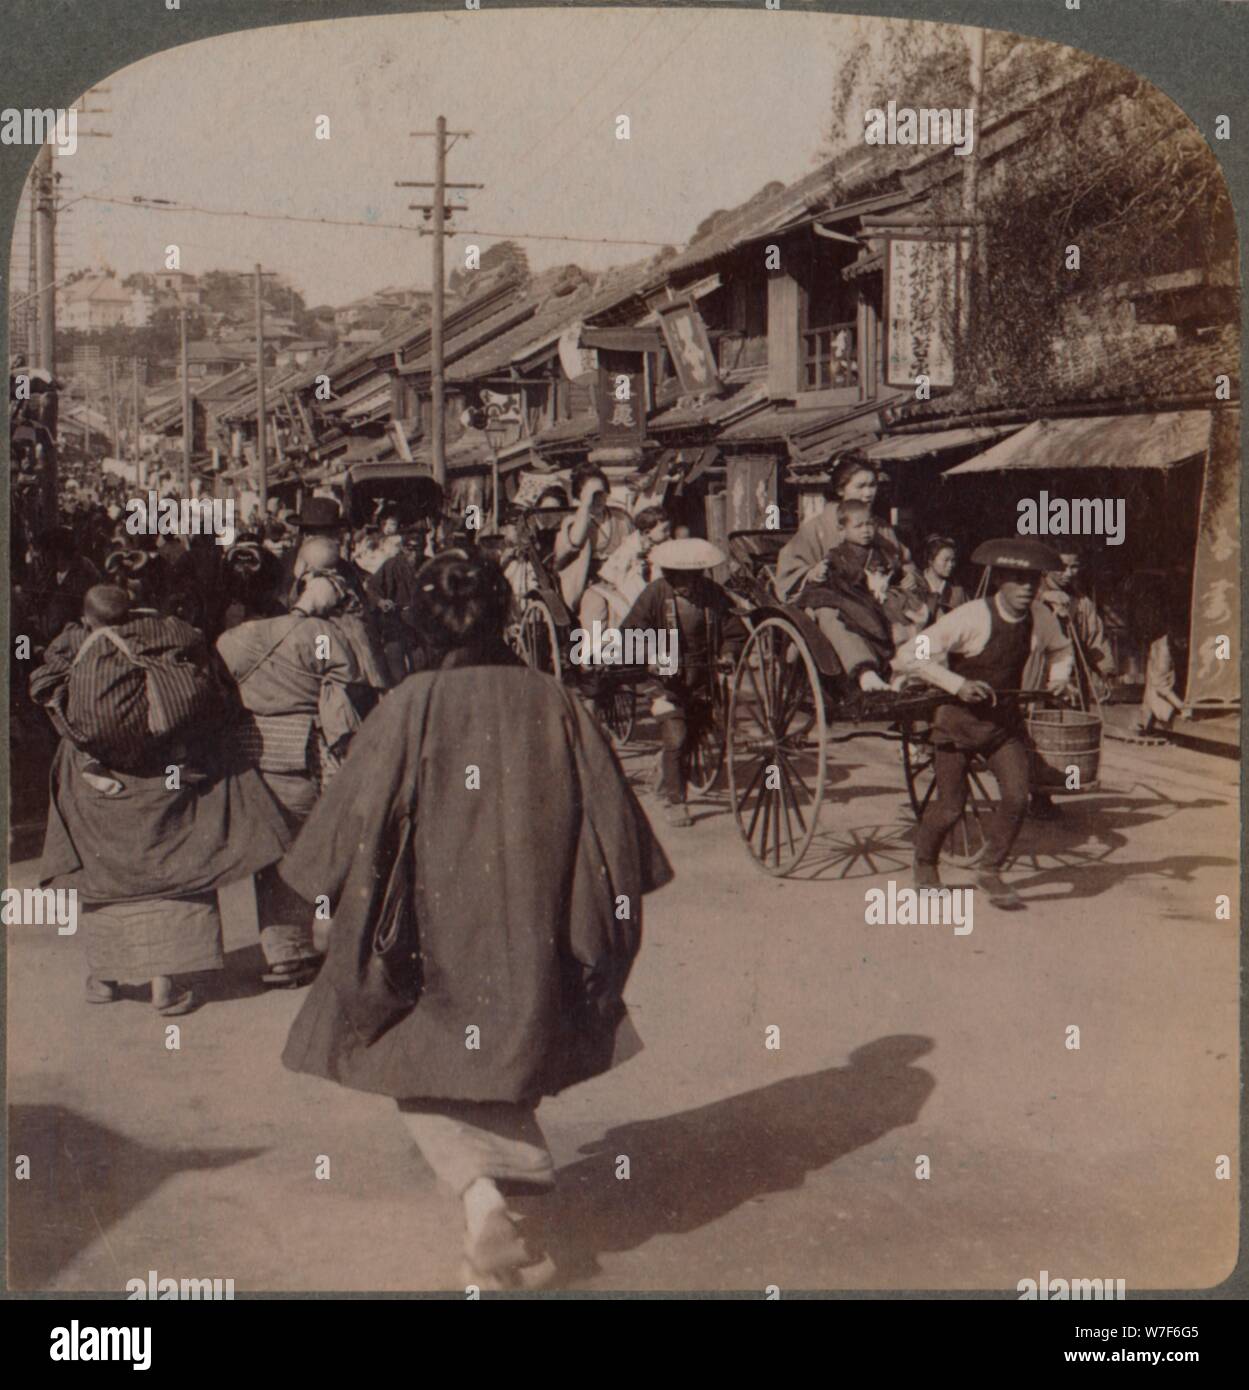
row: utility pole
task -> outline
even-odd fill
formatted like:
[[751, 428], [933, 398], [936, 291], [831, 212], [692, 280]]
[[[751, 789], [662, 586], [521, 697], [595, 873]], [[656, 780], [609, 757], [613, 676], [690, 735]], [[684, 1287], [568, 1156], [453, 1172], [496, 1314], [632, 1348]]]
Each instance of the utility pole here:
[[180, 310], [181, 340], [180, 344], [182, 387], [183, 434], [182, 441], [182, 491], [185, 498], [191, 498], [191, 473], [194, 423], [193, 418], [188, 365], [189, 359], [186, 309], [183, 305]]
[[138, 361], [137, 357], [132, 357], [132, 401], [134, 426], [133, 449], [133, 457], [135, 468], [136, 487], [141, 485], [146, 481], [141, 475], [141, 427]]
[[964, 162], [962, 189], [963, 216], [967, 223], [966, 235], [959, 237], [959, 256], [963, 269], [963, 290], [966, 306], [962, 319], [964, 343], [963, 354], [965, 363], [976, 331], [978, 312], [978, 300], [984, 288], [983, 279], [985, 240], [984, 229], [978, 226], [979, 146], [983, 131], [982, 98], [985, 51], [985, 29], [972, 27], [966, 34], [969, 51], [970, 106], [969, 119], [975, 132], [971, 153]]
[[110, 356], [107, 361], [110, 418], [113, 447], [113, 456], [119, 461], [123, 458], [119, 430], [117, 391], [115, 359]]
[[254, 267], [255, 285], [256, 377], [257, 381], [257, 462], [259, 502], [262, 522], [267, 514], [268, 482], [267, 478], [265, 378], [262, 285], [262, 268], [257, 262]]
[[446, 204], [447, 189], [479, 189], [485, 186], [479, 183], [446, 183], [447, 138], [450, 133], [453, 140], [470, 137], [469, 131], [448, 132], [445, 117], [439, 115], [434, 132], [422, 131], [410, 132], [416, 138], [435, 138], [435, 179], [433, 183], [397, 181], [396, 187], [433, 188], [433, 202], [429, 205], [409, 205], [411, 210], [421, 210], [428, 221], [432, 213], [433, 227], [431, 233], [421, 229], [420, 234], [434, 236], [431, 335], [431, 452], [434, 478], [441, 488], [446, 484], [444, 374], [444, 347], [443, 338], [445, 301], [444, 237], [455, 234], [445, 228], [446, 215], [468, 210], [465, 204]]
[[36, 218], [36, 246], [38, 298], [37, 303], [38, 320], [37, 351], [31, 355], [50, 375], [55, 376], [56, 292], [56, 232], [55, 181], [52, 168], [52, 143], [45, 143], [40, 148], [35, 162], [34, 199]]

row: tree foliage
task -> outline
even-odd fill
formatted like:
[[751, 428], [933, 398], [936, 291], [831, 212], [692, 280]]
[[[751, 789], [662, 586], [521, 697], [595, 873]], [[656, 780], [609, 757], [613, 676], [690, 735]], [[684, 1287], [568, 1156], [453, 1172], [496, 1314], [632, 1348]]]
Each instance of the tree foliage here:
[[[1230, 281], [1237, 258], [1234, 220], [1225, 182], [1211, 148], [1183, 112], [1158, 89], [1129, 70], [1059, 45], [990, 30], [985, 36], [985, 67], [977, 132], [979, 241], [971, 336], [962, 353], [960, 381], [974, 401], [1034, 406], [1060, 397], [1128, 347], [1126, 330], [1133, 327], [1129, 296], [1153, 277], [1190, 269]], [[831, 101], [827, 155], [844, 152], [863, 139], [863, 112], [893, 100], [901, 107], [960, 108], [971, 104], [969, 29], [918, 22], [865, 21], [845, 57]], [[963, 213], [963, 157], [924, 202], [935, 223]], [[1236, 314], [1235, 293], [1229, 291], [1228, 315]], [[1078, 248], [1079, 268], [1072, 268], [1070, 247]]]

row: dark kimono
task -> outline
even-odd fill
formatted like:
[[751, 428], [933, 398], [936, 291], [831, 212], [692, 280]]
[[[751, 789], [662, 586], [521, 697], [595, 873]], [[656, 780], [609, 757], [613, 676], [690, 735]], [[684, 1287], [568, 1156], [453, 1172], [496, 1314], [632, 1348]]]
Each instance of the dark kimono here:
[[[602, 732], [580, 703], [551, 678], [519, 665], [502, 646], [490, 652], [455, 650], [437, 671], [416, 673], [385, 699], [356, 736], [346, 763], [310, 817], [279, 871], [306, 900], [328, 895], [334, 914], [328, 958], [291, 1030], [283, 1058], [285, 1065], [356, 1089], [401, 1098], [531, 1102], [600, 1073], [623, 1059], [632, 1038], [621, 995], [640, 941], [642, 896], [670, 881], [670, 867]], [[358, 987], [357, 962], [390, 867], [395, 827], [411, 807], [414, 819], [415, 894], [422, 988], [415, 1009], [369, 1046], [363, 1044], [338, 1003]], [[478, 1047], [467, 1046], [470, 1028], [480, 1029]]]
[[[87, 636], [85, 628], [73, 624], [50, 647], [44, 664], [31, 677], [32, 697], [44, 706], [62, 738], [50, 773], [51, 798], [40, 875], [41, 884], [77, 890], [85, 903], [136, 902], [204, 894], [248, 876], [280, 858], [291, 839], [280, 811], [254, 769], [234, 767], [221, 757], [221, 733], [229, 713], [226, 704], [191, 735], [158, 739], [119, 728], [108, 741], [113, 750], [133, 739], [132, 756], [121, 759], [124, 768], [99, 762], [104, 746], [88, 746], [71, 718], [74, 706], [68, 688], [74, 658]], [[176, 619], [136, 612], [118, 629], [141, 654], [178, 656], [195, 664], [211, 661], [200, 634]], [[118, 668], [100, 671], [102, 698]], [[178, 768], [178, 786], [168, 785], [170, 767]]]

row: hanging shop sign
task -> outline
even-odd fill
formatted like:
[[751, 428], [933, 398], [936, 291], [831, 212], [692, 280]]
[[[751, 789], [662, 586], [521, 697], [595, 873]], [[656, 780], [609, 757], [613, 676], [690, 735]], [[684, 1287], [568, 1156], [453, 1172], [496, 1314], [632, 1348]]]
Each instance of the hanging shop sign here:
[[890, 234], [886, 241], [885, 276], [885, 379], [888, 386], [914, 388], [920, 375], [926, 377], [931, 388], [953, 386], [960, 292], [960, 263], [959, 240], [947, 237], [912, 237]]
[[720, 391], [720, 383], [716, 362], [705, 324], [695, 302], [689, 298], [660, 306], [657, 311], [666, 344], [684, 395], [697, 395]]
[[[601, 444], [607, 447], [640, 445], [646, 435], [645, 375], [639, 366], [620, 366], [618, 354], [617, 364], [610, 366], [600, 361], [595, 393]], [[629, 361], [641, 363], [639, 358], [633, 357]]]

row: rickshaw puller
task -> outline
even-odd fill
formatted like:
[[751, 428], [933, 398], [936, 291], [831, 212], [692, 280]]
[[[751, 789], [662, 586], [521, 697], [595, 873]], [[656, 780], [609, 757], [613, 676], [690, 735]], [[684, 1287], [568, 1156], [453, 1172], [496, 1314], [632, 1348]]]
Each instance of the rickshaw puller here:
[[[984, 758], [999, 787], [1000, 797], [985, 834], [984, 845], [976, 859], [976, 883], [997, 907], [1021, 908], [1024, 900], [999, 877], [1023, 820], [1028, 805], [1030, 769], [1022, 712], [1014, 698], [998, 699], [1000, 693], [1020, 690], [1024, 670], [1035, 651], [1046, 659], [1046, 686], [1056, 694], [1066, 688], [1074, 661], [1071, 644], [1047, 609], [1035, 604], [1042, 574], [1054, 568], [1059, 556], [1050, 547], [1030, 539], [1008, 538], [984, 543], [973, 553], [973, 562], [1000, 571], [994, 593], [956, 607], [900, 648], [894, 664], [903, 673], [917, 675], [958, 698], [937, 707], [933, 720], [935, 794], [926, 807], [915, 838], [915, 887], [939, 889], [938, 859], [944, 839], [963, 814], [969, 790], [969, 771], [975, 755]], [[918, 656], [918, 642], [926, 642], [925, 657]]]
[[658, 675], [646, 685], [653, 698], [651, 710], [659, 725], [661, 740], [659, 794], [669, 824], [685, 828], [693, 824], [686, 803], [687, 778], [685, 761], [690, 739], [692, 706], [709, 687], [711, 663], [716, 659], [723, 623], [733, 609], [733, 600], [721, 586], [713, 582], [704, 572], [726, 562], [726, 556], [712, 543], [692, 537], [662, 542], [650, 551], [651, 566], [661, 574], [644, 589], [622, 624], [623, 630], [675, 630], [677, 671]]

